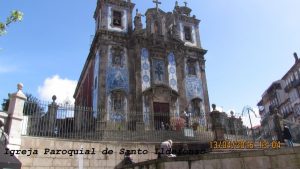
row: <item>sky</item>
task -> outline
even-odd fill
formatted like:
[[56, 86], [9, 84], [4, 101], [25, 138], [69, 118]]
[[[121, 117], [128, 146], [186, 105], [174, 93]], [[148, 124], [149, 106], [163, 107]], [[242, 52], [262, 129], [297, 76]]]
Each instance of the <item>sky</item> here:
[[[192, 14], [201, 20], [200, 25], [201, 46], [208, 51], [206, 55], [206, 72], [210, 104], [214, 103], [221, 109], [226, 112], [233, 110], [237, 116], [241, 114], [244, 106], [249, 105], [257, 111], [256, 105], [261, 98], [262, 93], [267, 89], [272, 82], [282, 78], [282, 77], [294, 63], [293, 52], [300, 52], [300, 0], [294, 0], [188, 0], [188, 5], [192, 10]], [[17, 91], [17, 83], [21, 82], [25, 85], [23, 91], [34, 95], [42, 100], [51, 100], [52, 95], [57, 95], [58, 101], [73, 100], [72, 96], [84, 64], [87, 57], [95, 30], [95, 25], [93, 14], [96, 7], [96, 0], [78, 0], [74, 1], [68, 0], [35, 1], [31, 0], [0, 0], [0, 21], [4, 21], [11, 11], [17, 9], [24, 13], [23, 21], [9, 26], [6, 35], [0, 37], [0, 100], [7, 98], [7, 94]], [[138, 1], [132, 0], [141, 13], [145, 13], [147, 8], [155, 7], [151, 0]], [[160, 8], [165, 11], [172, 11], [176, 0], [162, 0]], [[251, 115], [254, 125], [259, 124], [259, 119]], [[249, 125], [248, 117], [243, 117], [245, 124]], [[179, 5], [183, 5], [183, 0], [179, 0]]]

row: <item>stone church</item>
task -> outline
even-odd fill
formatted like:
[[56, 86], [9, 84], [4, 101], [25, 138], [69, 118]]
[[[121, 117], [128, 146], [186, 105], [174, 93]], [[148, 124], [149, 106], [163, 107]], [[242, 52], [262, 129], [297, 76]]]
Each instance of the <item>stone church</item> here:
[[[210, 108], [205, 69], [205, 60], [204, 56], [207, 51], [201, 47], [199, 28], [200, 21], [193, 14], [191, 17], [191, 9], [186, 5], [180, 6], [176, 0], [173, 12], [165, 12], [158, 7], [161, 2], [153, 1], [156, 7], [148, 9], [143, 16], [137, 8], [133, 14], [135, 4], [128, 0], [98, 0], [96, 9], [94, 15], [96, 25], [94, 38], [74, 95], [75, 100], [75, 105], [82, 106], [92, 107], [94, 111], [91, 117], [95, 118], [100, 125], [106, 127], [113, 123], [131, 122], [133, 121], [149, 130], [154, 129], [158, 129], [161, 122], [170, 124], [170, 118], [182, 116], [184, 112], [201, 125], [206, 128], [208, 124]], [[143, 24], [142, 17], [147, 21]], [[83, 115], [74, 114], [78, 117]]]

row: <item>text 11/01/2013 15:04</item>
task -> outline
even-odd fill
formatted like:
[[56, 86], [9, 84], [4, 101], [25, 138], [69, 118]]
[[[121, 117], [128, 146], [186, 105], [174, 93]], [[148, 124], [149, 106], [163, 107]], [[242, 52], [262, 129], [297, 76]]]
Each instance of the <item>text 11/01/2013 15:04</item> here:
[[226, 140], [222, 141], [211, 141], [210, 144], [210, 148], [213, 149], [266, 149], [270, 148], [275, 149], [279, 149], [281, 146], [280, 141], [272, 141], [270, 142], [266, 140], [261, 140], [256, 143], [256, 145], [253, 141], [243, 140], [233, 141]]

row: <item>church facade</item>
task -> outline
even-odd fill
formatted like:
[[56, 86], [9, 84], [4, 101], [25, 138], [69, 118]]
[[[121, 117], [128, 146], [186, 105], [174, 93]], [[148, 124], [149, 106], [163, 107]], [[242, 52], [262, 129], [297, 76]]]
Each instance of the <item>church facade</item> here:
[[[183, 116], [183, 112], [187, 112], [190, 118], [197, 122], [206, 129], [208, 125], [210, 108], [205, 69], [205, 60], [204, 56], [207, 51], [203, 49], [200, 42], [199, 25], [200, 21], [195, 16], [191, 16], [191, 9], [185, 5], [180, 7], [176, 1], [173, 12], [165, 12], [158, 8], [158, 1], [156, 1], [156, 8], [149, 8], [143, 16], [137, 9], [134, 17], [133, 10], [135, 5], [129, 0], [98, 0], [94, 16], [96, 24], [95, 36], [74, 94], [75, 101], [75, 105], [91, 107], [95, 110], [91, 117], [96, 119], [103, 126], [108, 126], [115, 123], [135, 122], [143, 126], [148, 130], [161, 128], [161, 123], [170, 123], [170, 118]], [[146, 21], [145, 26], [143, 26], [142, 17], [145, 17]], [[80, 113], [74, 116], [80, 118]]]

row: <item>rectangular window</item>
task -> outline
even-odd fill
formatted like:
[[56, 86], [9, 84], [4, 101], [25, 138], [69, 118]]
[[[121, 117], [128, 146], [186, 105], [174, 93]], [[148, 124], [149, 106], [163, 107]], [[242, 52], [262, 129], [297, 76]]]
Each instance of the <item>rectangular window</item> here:
[[119, 11], [113, 11], [113, 26], [116, 26], [121, 27], [122, 25], [122, 13]]
[[184, 29], [185, 40], [190, 41], [192, 41], [191, 30], [191, 28], [187, 26], [185, 26]]

